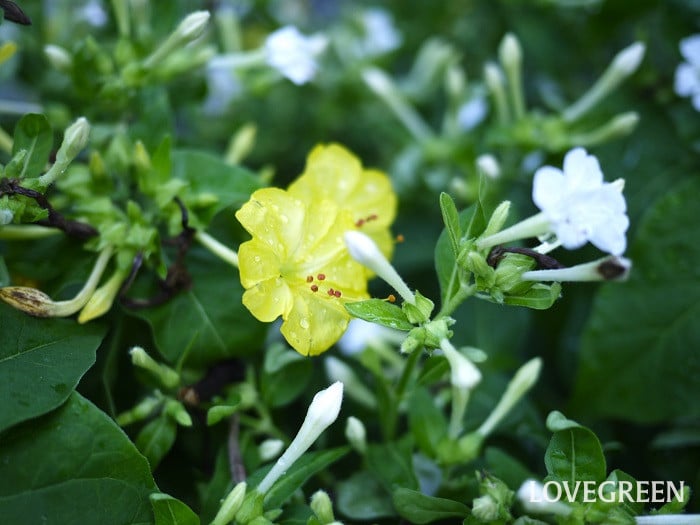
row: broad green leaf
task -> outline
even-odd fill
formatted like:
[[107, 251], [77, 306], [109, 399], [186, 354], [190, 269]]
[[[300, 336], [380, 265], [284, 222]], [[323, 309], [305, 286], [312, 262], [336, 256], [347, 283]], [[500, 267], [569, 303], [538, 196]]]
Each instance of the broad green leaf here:
[[0, 414], [0, 431], [20, 422], [43, 414], [57, 407], [68, 398], [82, 376], [95, 363], [96, 353], [104, 334], [104, 327], [95, 323], [80, 326], [73, 320], [55, 319], [39, 319], [31, 317], [4, 304], [0, 304], [0, 398], [4, 400]]
[[440, 207], [444, 224], [455, 258], [458, 256], [459, 252], [460, 241], [462, 236], [459, 214], [453, 199], [449, 194], [442, 192], [439, 197]]
[[404, 487], [418, 490], [418, 482], [413, 469], [412, 459], [413, 445], [411, 438], [393, 442], [378, 444], [372, 444], [368, 446], [366, 456], [367, 465], [382, 483], [387, 491], [392, 492], [395, 487]]
[[639, 226], [637, 236], [628, 255], [634, 263], [628, 283], [607, 283], [597, 296], [586, 328], [582, 335], [580, 365], [575, 387], [574, 404], [577, 413], [606, 416], [647, 423], [666, 421], [680, 417], [691, 418], [700, 416], [700, 361], [697, 357], [697, 343], [700, 339], [700, 264], [700, 244], [691, 227], [697, 220], [695, 211], [700, 193], [700, 178], [694, 177], [675, 187], [650, 208]]
[[[350, 447], [344, 446], [326, 450], [310, 452], [305, 454], [290, 467], [288, 471], [275, 483], [265, 496], [265, 509], [278, 508], [311, 477], [339, 460], [350, 451]], [[270, 469], [271, 465], [257, 471], [248, 478], [248, 486], [252, 488], [260, 482]]]
[[41, 114], [27, 114], [20, 119], [15, 128], [12, 154], [15, 155], [21, 150], [26, 150], [26, 155], [24, 162], [24, 167], [19, 178], [30, 178], [35, 177], [43, 173], [47, 164], [53, 143], [52, 129], [46, 117]]
[[470, 514], [469, 508], [462, 503], [453, 500], [425, 495], [418, 491], [405, 488], [397, 488], [393, 493], [393, 502], [395, 507], [401, 516], [412, 523], [421, 524], [430, 523], [439, 520], [450, 518], [464, 518]]
[[436, 406], [434, 398], [426, 388], [422, 387], [418, 387], [414, 389], [408, 401], [408, 408], [409, 424], [411, 432], [418, 446], [425, 455], [429, 457], [435, 457], [436, 450], [438, 443], [447, 435], [447, 422], [441, 409]]
[[200, 521], [197, 515], [184, 503], [167, 494], [161, 493], [152, 493], [149, 498], [151, 503], [155, 520], [155, 525], [199, 525]]
[[155, 470], [160, 462], [173, 445], [176, 438], [177, 430], [177, 425], [174, 419], [163, 411], [159, 416], [146, 424], [140, 431], [136, 439], [135, 444], [139, 450], [148, 460], [152, 470]]
[[[598, 483], [602, 482], [606, 476], [606, 463], [600, 442], [595, 434], [591, 430], [565, 418], [562, 414], [553, 411], [547, 419], [547, 427], [554, 432], [545, 454], [545, 464], [549, 479], [566, 483], [573, 489], [577, 481], [594, 481]], [[583, 497], [583, 493], [577, 493], [577, 499]]]
[[[248, 200], [252, 192], [260, 187], [260, 183], [253, 173], [241, 167], [228, 165], [220, 157], [201, 151], [185, 151], [181, 150], [172, 152], [172, 177], [188, 182], [188, 187], [180, 193], [182, 199], [204, 224], [208, 224], [215, 214], [230, 206], [239, 206]], [[198, 198], [201, 194], [216, 198], [216, 203], [202, 207], [197, 206]]]
[[241, 303], [243, 291], [236, 270], [198, 249], [193, 249], [188, 254], [186, 263], [193, 280], [191, 288], [181, 292], [164, 304], [156, 307], [137, 310], [131, 312], [150, 324], [159, 351], [172, 363], [177, 363], [181, 358], [186, 357], [186, 364], [193, 366], [202, 366], [234, 356], [249, 355], [258, 349], [266, 327], [254, 319]]
[[534, 478], [536, 475], [518, 460], [499, 448], [493, 447], [487, 447], [484, 452], [484, 457], [486, 465], [486, 470], [492, 475], [498, 478], [510, 487], [519, 487], [523, 482], [529, 478]]
[[339, 513], [353, 520], [373, 520], [379, 518], [396, 516], [390, 493], [386, 491], [376, 478], [369, 472], [363, 470], [356, 473], [346, 480], [339, 482], [337, 486], [337, 496], [336, 505]]
[[400, 307], [396, 305], [380, 299], [369, 299], [369, 300], [347, 303], [345, 305], [346, 310], [355, 317], [371, 322], [399, 330], [408, 331], [415, 327], [408, 321], [406, 315]]
[[148, 495], [157, 490], [146, 460], [112, 420], [79, 394], [74, 393], [62, 407], [40, 418], [18, 425], [0, 436], [0, 514], [4, 523], [79, 523], [83, 525], [113, 525], [154, 523]]

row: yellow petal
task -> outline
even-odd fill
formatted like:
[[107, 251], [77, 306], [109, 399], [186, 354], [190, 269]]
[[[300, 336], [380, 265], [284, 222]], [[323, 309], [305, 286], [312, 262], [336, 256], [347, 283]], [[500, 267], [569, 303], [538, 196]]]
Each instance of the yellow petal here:
[[241, 244], [238, 251], [240, 280], [243, 287], [247, 289], [263, 281], [279, 277], [282, 262], [278, 254], [267, 244], [258, 238], [255, 238]]
[[271, 322], [281, 315], [287, 315], [293, 304], [292, 294], [288, 286], [282, 278], [274, 278], [259, 283], [244, 292], [242, 300], [245, 307], [259, 320], [263, 322]]
[[276, 188], [265, 188], [252, 193], [250, 200], [241, 207], [236, 213], [236, 218], [253, 237], [259, 239], [265, 243], [283, 259], [295, 251], [300, 238], [306, 213], [306, 209], [303, 203], [282, 189]]
[[317, 355], [325, 351], [338, 341], [346, 329], [350, 317], [340, 300], [312, 292], [303, 292], [294, 295], [293, 306], [281, 327], [281, 331], [288, 343], [302, 355]]

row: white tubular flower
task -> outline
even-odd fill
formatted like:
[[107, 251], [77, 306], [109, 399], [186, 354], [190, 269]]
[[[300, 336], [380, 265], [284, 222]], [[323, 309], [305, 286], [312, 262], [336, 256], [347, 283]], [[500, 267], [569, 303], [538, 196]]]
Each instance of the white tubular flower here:
[[545, 270], [535, 270], [524, 272], [521, 277], [524, 281], [551, 281], [562, 282], [566, 281], [570, 282], [599, 281], [618, 281], [625, 280], [629, 274], [632, 264], [630, 260], [624, 257], [610, 256], [594, 261], [578, 265], [568, 268]]
[[557, 500], [547, 491], [546, 487], [536, 480], [528, 479], [521, 486], [517, 491], [516, 496], [527, 512], [539, 514], [549, 513], [562, 516], [568, 516], [572, 511], [571, 507], [562, 502]]
[[298, 433], [292, 442], [258, 486], [256, 490], [263, 494], [267, 492], [272, 486], [318, 438], [322, 432], [332, 424], [338, 418], [343, 396], [343, 386], [342, 382], [337, 382], [317, 393], [314, 397], [308, 409], [306, 417]]
[[304, 36], [295, 26], [285, 26], [268, 35], [264, 45], [266, 60], [269, 65], [277, 70], [284, 76], [297, 85], [302, 85], [313, 79], [317, 72], [318, 66], [316, 59], [325, 49], [329, 40], [323, 35]]
[[700, 34], [696, 34], [681, 40], [679, 46], [681, 53], [686, 61], [679, 64], [675, 72], [674, 87], [676, 93], [682, 97], [691, 97], [693, 107], [700, 112]]
[[344, 233], [344, 239], [351, 257], [361, 264], [373, 271], [376, 275], [393, 287], [405, 301], [411, 304], [415, 304], [415, 296], [392, 265], [388, 261], [371, 238], [361, 232], [351, 230]]
[[464, 355], [460, 352], [446, 339], [440, 340], [440, 346], [450, 365], [451, 371], [451, 382], [453, 386], [463, 389], [471, 390], [482, 380], [482, 375], [478, 368]]
[[563, 170], [549, 166], [542, 167], [535, 172], [533, 184], [533, 201], [542, 211], [550, 223], [552, 230], [565, 248], [574, 249], [581, 247], [588, 241], [603, 251], [619, 256], [625, 251], [626, 245], [625, 233], [629, 225], [629, 220], [626, 214], [626, 202], [618, 185], [604, 182], [603, 175], [596, 157], [588, 154], [584, 148], [575, 148], [567, 153], [564, 159]]

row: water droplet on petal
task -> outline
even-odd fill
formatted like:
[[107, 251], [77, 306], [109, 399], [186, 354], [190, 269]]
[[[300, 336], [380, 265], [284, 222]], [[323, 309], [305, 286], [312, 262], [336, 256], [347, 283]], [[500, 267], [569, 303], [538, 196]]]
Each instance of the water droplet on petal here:
[[259, 263], [261, 259], [259, 255], [258, 257], [257, 254], [254, 258], [254, 260], [257, 264], [258, 261]]
[[302, 329], [306, 329], [305, 330], [309, 328], [309, 322], [307, 319], [303, 318], [302, 318], [299, 323]]

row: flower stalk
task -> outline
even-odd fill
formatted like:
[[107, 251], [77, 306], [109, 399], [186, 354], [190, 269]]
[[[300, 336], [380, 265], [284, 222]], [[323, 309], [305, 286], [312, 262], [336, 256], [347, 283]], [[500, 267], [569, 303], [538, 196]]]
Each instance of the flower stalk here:
[[234, 267], [238, 268], [238, 254], [204, 231], [198, 230], [195, 234], [195, 239], [213, 254]]

